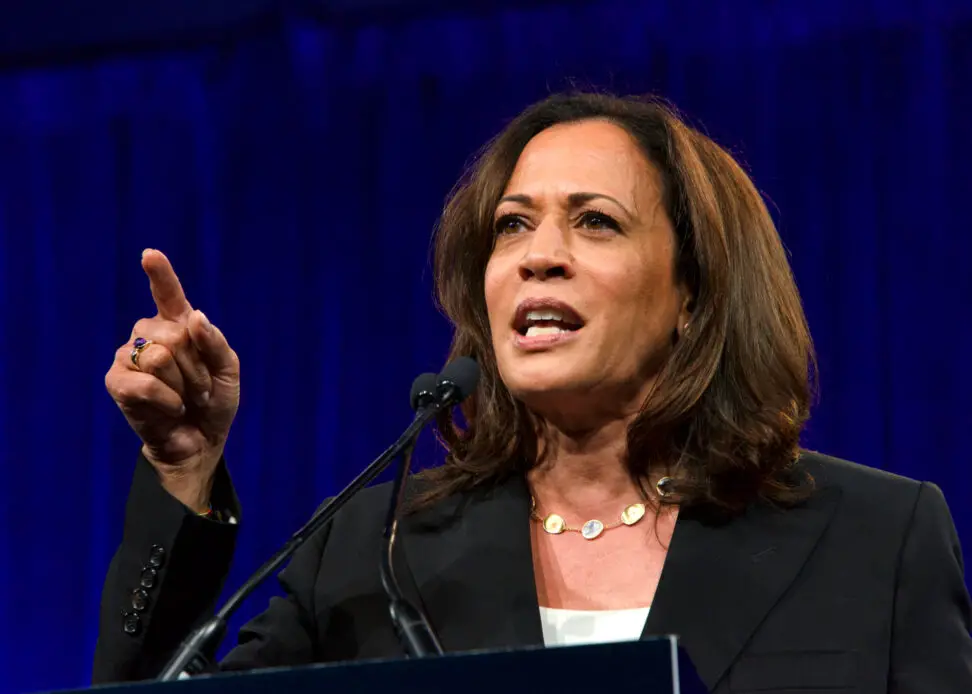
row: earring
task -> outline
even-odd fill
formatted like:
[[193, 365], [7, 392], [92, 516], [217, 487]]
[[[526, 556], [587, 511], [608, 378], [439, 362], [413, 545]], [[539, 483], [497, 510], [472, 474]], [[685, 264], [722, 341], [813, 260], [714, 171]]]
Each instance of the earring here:
[[673, 493], [673, 478], [669, 476], [664, 476], [657, 481], [656, 486], [656, 491], [660, 497], [666, 497]]

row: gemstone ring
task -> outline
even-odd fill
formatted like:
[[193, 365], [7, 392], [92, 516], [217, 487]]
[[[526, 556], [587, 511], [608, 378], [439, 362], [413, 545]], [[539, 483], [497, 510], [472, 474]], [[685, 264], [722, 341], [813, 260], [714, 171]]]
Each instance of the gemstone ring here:
[[136, 369], [139, 369], [139, 357], [142, 351], [144, 351], [149, 345], [153, 344], [154, 341], [139, 337], [134, 340], [132, 352], [131, 353], [131, 360]]

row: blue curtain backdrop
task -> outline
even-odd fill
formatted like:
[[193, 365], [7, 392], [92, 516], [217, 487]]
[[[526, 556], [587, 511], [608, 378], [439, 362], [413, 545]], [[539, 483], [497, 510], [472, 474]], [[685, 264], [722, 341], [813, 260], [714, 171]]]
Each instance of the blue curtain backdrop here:
[[[230, 586], [236, 587], [310, 512], [376, 455], [409, 418], [406, 394], [413, 375], [442, 365], [450, 331], [432, 304], [428, 238], [442, 201], [471, 153], [526, 104], [570, 83], [666, 95], [743, 160], [771, 201], [792, 260], [820, 354], [822, 393], [806, 438], [808, 446], [943, 486], [968, 552], [972, 552], [971, 474], [967, 440], [972, 424], [972, 224], [972, 7], [963, 2], [629, 2], [614, 0], [374, 16], [288, 13], [213, 40], [90, 57], [83, 62], [13, 66], [0, 74], [0, 635], [0, 692], [81, 685], [89, 678], [102, 578], [116, 545], [137, 444], [104, 390], [103, 375], [136, 319], [154, 312], [138, 256], [147, 245], [169, 253], [192, 301], [220, 325], [243, 359], [243, 402], [226, 452], [246, 513]], [[262, 609], [274, 585], [249, 602], [241, 619]], [[426, 463], [436, 458], [435, 443], [425, 440], [419, 454]]]

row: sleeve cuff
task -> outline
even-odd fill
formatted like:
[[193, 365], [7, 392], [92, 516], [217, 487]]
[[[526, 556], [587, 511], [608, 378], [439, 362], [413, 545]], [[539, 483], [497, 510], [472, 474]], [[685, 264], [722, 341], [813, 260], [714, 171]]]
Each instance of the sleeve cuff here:
[[183, 504], [165, 490], [151, 464], [140, 453], [126, 509], [120, 576], [126, 577], [123, 589], [125, 597], [121, 606], [123, 631], [133, 637], [158, 638], [177, 641], [189, 631], [194, 623], [212, 609], [229, 569], [235, 545], [240, 515], [240, 506], [223, 459], [219, 462], [211, 496], [214, 509], [219, 508], [226, 522], [201, 516]]

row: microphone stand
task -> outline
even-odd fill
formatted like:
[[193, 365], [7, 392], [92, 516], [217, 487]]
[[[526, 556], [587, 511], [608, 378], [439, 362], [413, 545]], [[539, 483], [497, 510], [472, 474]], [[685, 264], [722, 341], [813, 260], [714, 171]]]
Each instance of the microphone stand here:
[[[394, 550], [398, 524], [398, 514], [405, 496], [405, 489], [415, 442], [413, 441], [403, 452], [402, 459], [395, 477], [384, 531], [380, 567], [382, 585], [389, 600], [389, 612], [396, 634], [409, 657], [424, 657], [432, 655], [442, 655], [444, 651], [435, 633], [423, 612], [405, 597], [396, 578], [393, 564]], [[438, 412], [442, 407], [437, 404], [426, 408]]]
[[[394, 550], [398, 526], [398, 516], [403, 502], [415, 441], [414, 437], [403, 449], [403, 457], [394, 480], [382, 539], [383, 544], [379, 569], [383, 588], [389, 600], [389, 613], [397, 635], [408, 656], [413, 657], [424, 657], [432, 655], [442, 655], [445, 651], [423, 612], [404, 596], [394, 572]], [[417, 394], [419, 417], [428, 413], [430, 417], [464, 399], [472, 390], [478, 377], [478, 367], [470, 359], [464, 364], [459, 359], [447, 367], [439, 377], [435, 392], [424, 391]]]
[[421, 409], [403, 434], [343, 490], [329, 501], [235, 592], [218, 612], [190, 634], [159, 675], [156, 681], [174, 681], [184, 672], [192, 675], [201, 673], [206, 669], [225, 633], [229, 618], [256, 587], [290, 558], [307, 539], [331, 520], [342, 507], [358, 492], [384, 470], [404, 451], [411, 451], [416, 437], [441, 408], [438, 404]]
[[411, 654], [442, 653], [441, 646], [421, 612], [404, 598], [395, 578], [392, 565], [392, 554], [397, 528], [397, 517], [402, 498], [412, 450], [419, 433], [440, 411], [457, 403], [473, 392], [479, 377], [479, 366], [470, 357], [460, 357], [448, 364], [440, 375], [424, 374], [413, 383], [412, 403], [418, 410], [412, 422], [399, 438], [337, 495], [329, 501], [235, 592], [218, 612], [190, 634], [166, 665], [156, 681], [173, 681], [185, 673], [190, 675], [198, 674], [206, 669], [225, 633], [229, 618], [256, 587], [293, 555], [308, 538], [330, 521], [348, 501], [404, 452], [405, 458], [394, 483], [391, 506], [384, 535], [386, 545], [381, 568], [383, 586], [391, 599], [390, 612], [397, 631], [407, 643], [406, 649]]

